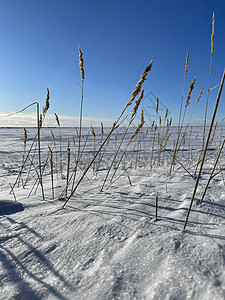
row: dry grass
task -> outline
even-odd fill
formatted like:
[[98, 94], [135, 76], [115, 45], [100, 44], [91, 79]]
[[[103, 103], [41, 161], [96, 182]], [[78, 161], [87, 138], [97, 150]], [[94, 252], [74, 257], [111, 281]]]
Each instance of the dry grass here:
[[[207, 159], [211, 159], [211, 154], [207, 152], [209, 146], [216, 143], [218, 150], [217, 158], [202, 197], [202, 201], [212, 178], [220, 173], [223, 177], [223, 170], [216, 172], [224, 145], [224, 139], [221, 138], [219, 146], [215, 138], [219, 128], [221, 128], [220, 124], [214, 124], [217, 109], [224, 82], [224, 73], [221, 83], [206, 142], [203, 141], [203, 149], [201, 159], [193, 154], [191, 149], [195, 141], [192, 124], [192, 116], [203, 94], [203, 87], [201, 90], [191, 113], [189, 112], [191, 105], [191, 98], [196, 79], [195, 77], [190, 84], [184, 108], [183, 104], [185, 85], [188, 76], [189, 58], [189, 53], [187, 53], [185, 68], [183, 89], [177, 134], [172, 128], [172, 118], [169, 119], [169, 113], [167, 108], [161, 115], [162, 106], [158, 96], [155, 100], [155, 118], [150, 127], [144, 130], [144, 110], [140, 115], [140, 121], [137, 127], [133, 128], [144, 94], [143, 85], [147, 78], [148, 73], [152, 67], [153, 61], [146, 67], [128, 101], [118, 118], [112, 125], [110, 130], [105, 129], [101, 121], [99, 129], [90, 127], [85, 139], [82, 138], [82, 128], [84, 93], [84, 85], [85, 75], [83, 54], [79, 46], [79, 64], [81, 75], [81, 94], [79, 126], [76, 130], [76, 135], [71, 136], [74, 142], [70, 144], [70, 137], [63, 136], [58, 115], [54, 113], [59, 133], [59, 141], [51, 128], [52, 145], [48, 145], [47, 155], [41, 151], [41, 131], [49, 106], [50, 94], [48, 89], [42, 114], [40, 114], [38, 101], [27, 106], [36, 105], [37, 111], [37, 132], [29, 148], [27, 144], [27, 131], [24, 127], [23, 156], [22, 166], [16, 180], [11, 189], [12, 194], [21, 179], [26, 170], [27, 176], [23, 188], [29, 181], [31, 188], [28, 195], [35, 193], [41, 186], [42, 199], [45, 199], [44, 181], [50, 178], [51, 182], [51, 198], [64, 197], [63, 209], [73, 196], [82, 182], [87, 179], [90, 184], [99, 176], [103, 180], [100, 188], [102, 192], [110, 174], [109, 186], [117, 180], [120, 176], [125, 175], [128, 179], [127, 184], [132, 185], [132, 170], [142, 166], [150, 168], [149, 172], [155, 172], [154, 168], [167, 167], [172, 173], [176, 165], [183, 168], [192, 178], [195, 185], [184, 227], [185, 229], [200, 180], [202, 170]], [[206, 106], [205, 121], [207, 114], [207, 105], [210, 88], [210, 82], [212, 62], [214, 47], [215, 16], [213, 15], [211, 43], [211, 54], [209, 79]], [[61, 173], [60, 184], [57, 184], [56, 177], [57, 173]], [[197, 180], [194, 176], [200, 164]], [[203, 139], [206, 128], [204, 123], [203, 132]], [[121, 127], [127, 119], [127, 126]], [[156, 203], [156, 219], [158, 202], [157, 198]], [[188, 156], [185, 156], [185, 152], [188, 147]], [[190, 120], [184, 124], [188, 115]], [[125, 114], [130, 114], [129, 119]], [[63, 190], [58, 187], [63, 186]]]

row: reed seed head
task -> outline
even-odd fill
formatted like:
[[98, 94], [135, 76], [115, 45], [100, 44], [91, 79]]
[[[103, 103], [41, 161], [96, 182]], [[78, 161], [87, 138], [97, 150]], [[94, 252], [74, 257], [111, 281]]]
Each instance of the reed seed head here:
[[156, 103], [156, 113], [158, 113], [159, 105], [159, 98], [157, 96]]
[[106, 143], [105, 149], [106, 149], [109, 143], [110, 139], [109, 137]]
[[55, 112], [54, 114], [55, 114], [56, 121], [59, 128], [60, 126], [60, 124], [58, 116]]
[[189, 101], [191, 97], [191, 94], [194, 88], [195, 80], [196, 82], [196, 78], [195, 76], [191, 84], [190, 85], [187, 98], [185, 106], [186, 109], [187, 107], [190, 103], [190, 101]]
[[67, 152], [67, 158], [68, 162], [67, 160], [68, 165], [67, 174], [68, 175], [69, 170], [70, 156], [71, 153], [70, 148], [70, 144], [69, 137], [68, 137]]
[[212, 27], [211, 42], [211, 56], [213, 54], [214, 50], [214, 40], [215, 26], [215, 14], [213, 11], [212, 23]]
[[168, 115], [168, 108], [166, 108], [165, 119], [165, 121]]
[[171, 132], [167, 137], [164, 144], [166, 144], [167, 143], [169, 139], [172, 134]]
[[145, 122], [144, 119], [142, 123], [141, 121], [140, 125], [139, 123], [137, 128], [131, 137], [129, 141], [129, 144], [133, 138], [138, 134], [140, 130], [143, 126]]
[[83, 54], [79, 45], [79, 61], [80, 69], [82, 80], [86, 79], [85, 78], [84, 69], [83, 65], [84, 61], [83, 58]]
[[26, 149], [27, 137], [27, 131], [25, 127], [24, 128], [24, 151]]
[[204, 88], [202, 86], [202, 88], [199, 95], [195, 104], [195, 107], [197, 105], [202, 95], [203, 91]]
[[185, 71], [185, 75], [184, 78], [186, 79], [187, 74], [188, 70], [188, 64], [189, 56], [189, 52], [187, 52], [186, 61]]
[[146, 79], [148, 72], [151, 70], [153, 62], [152, 60], [149, 65], [148, 65], [144, 71], [141, 76], [141, 78], [137, 84], [134, 91], [132, 93], [130, 99], [127, 104], [126, 107], [126, 108], [131, 105], [133, 101], [140, 92], [141, 91], [141, 87], [143, 83]]
[[103, 124], [101, 121], [101, 138], [103, 138], [104, 133]]
[[39, 128], [43, 127], [42, 126], [42, 123], [43, 119], [42, 118], [42, 114], [40, 114], [39, 121]]
[[45, 115], [48, 110], [50, 105], [49, 103], [50, 95], [48, 87], [47, 89], [47, 93], [45, 106], [43, 108], [43, 116], [45, 116]]
[[130, 120], [131, 121], [136, 114], [141, 101], [144, 95], [144, 87], [141, 92], [141, 94], [139, 98], [135, 101], [135, 103], [132, 114]]
[[144, 112], [142, 108], [141, 119], [141, 123], [144, 123]]
[[92, 134], [95, 142], [95, 132], [93, 127], [91, 126]]

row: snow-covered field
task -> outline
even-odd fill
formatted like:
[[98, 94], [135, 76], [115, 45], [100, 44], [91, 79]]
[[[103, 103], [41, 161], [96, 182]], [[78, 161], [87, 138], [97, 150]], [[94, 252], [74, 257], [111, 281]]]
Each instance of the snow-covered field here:
[[[65, 186], [67, 145], [67, 137], [70, 136], [70, 147], [75, 149], [71, 136], [76, 134], [74, 129], [62, 127], [62, 156], [59, 155], [59, 132], [57, 128], [53, 129], [56, 141], [56, 148], [54, 148], [50, 131], [46, 128], [42, 128], [42, 162], [46, 161], [48, 145], [52, 147], [55, 160], [55, 171], [54, 178], [55, 196], [52, 200], [50, 168], [47, 163], [43, 177], [45, 201], [42, 200], [41, 189], [35, 185], [35, 171], [32, 169], [24, 189], [21, 184], [25, 182], [29, 171], [29, 160], [22, 174], [22, 180], [14, 189], [15, 196], [10, 192], [10, 185], [14, 184], [23, 161], [23, 128], [0, 128], [0, 253], [0, 299], [68, 299], [72, 300], [149, 299], [161, 300], [193, 299], [216, 300], [225, 299], [225, 185], [222, 171], [211, 182], [202, 205], [198, 205], [218, 151], [218, 147], [224, 138], [224, 129], [219, 130], [209, 150], [186, 230], [182, 230], [196, 181], [177, 163], [171, 175], [169, 171], [173, 146], [173, 133], [166, 151], [162, 152], [160, 165], [150, 168], [151, 152], [148, 135], [145, 128], [131, 144], [112, 183], [108, 179], [102, 192], [100, 192], [106, 173], [122, 134], [117, 132], [117, 138], [112, 137], [96, 175], [97, 159], [95, 169], [91, 168], [77, 190], [64, 209], [65, 197], [61, 194]], [[193, 176], [202, 143], [202, 128], [193, 128], [192, 136], [188, 138], [178, 155], [179, 159]], [[77, 178], [81, 175], [100, 143], [100, 132], [96, 129], [96, 140], [94, 145], [91, 133], [84, 151]], [[27, 150], [31, 144], [36, 129], [28, 128]], [[224, 151], [219, 162], [218, 168], [225, 168]], [[155, 220], [155, 206], [156, 196], [158, 196], [158, 218]], [[87, 130], [83, 130], [82, 146], [85, 141]], [[63, 177], [59, 172], [61, 160], [63, 164]], [[157, 146], [153, 152], [157, 158]], [[129, 174], [132, 185], [130, 185], [127, 174]], [[71, 160], [76, 160], [72, 154]]]

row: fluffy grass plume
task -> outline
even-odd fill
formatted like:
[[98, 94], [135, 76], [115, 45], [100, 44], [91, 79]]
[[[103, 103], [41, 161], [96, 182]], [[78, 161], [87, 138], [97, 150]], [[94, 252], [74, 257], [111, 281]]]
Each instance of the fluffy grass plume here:
[[81, 50], [80, 46], [78, 47], [79, 51], [79, 63], [80, 69], [82, 80], [86, 79], [85, 78], [84, 67], [83, 66], [84, 62], [83, 58], [83, 54]]
[[214, 41], [215, 27], [215, 14], [213, 11], [212, 23], [212, 27], [211, 42], [211, 56], [213, 54], [214, 50]]
[[187, 108], [187, 107], [190, 103], [191, 94], [194, 88], [195, 80], [196, 82], [196, 78], [195, 76], [191, 84], [190, 85], [186, 101], [185, 108]]
[[186, 80], [188, 69], [188, 65], [189, 61], [188, 63], [189, 59], [189, 52], [187, 52], [186, 60], [185, 71], [184, 79]]
[[24, 152], [26, 150], [27, 136], [27, 131], [25, 127], [24, 128]]
[[149, 65], [148, 65], [144, 71], [141, 76], [141, 78], [137, 84], [134, 91], [132, 93], [129, 101], [126, 106], [127, 107], [131, 105], [133, 101], [140, 92], [141, 90], [142, 85], [146, 79], [148, 72], [151, 70], [153, 62], [152, 60]]

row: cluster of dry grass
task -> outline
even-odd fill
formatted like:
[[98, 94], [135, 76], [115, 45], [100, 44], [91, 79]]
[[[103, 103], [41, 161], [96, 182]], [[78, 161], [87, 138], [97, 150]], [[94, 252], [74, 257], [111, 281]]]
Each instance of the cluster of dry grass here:
[[[84, 84], [85, 78], [83, 54], [79, 46], [79, 61], [81, 76], [81, 95], [80, 118], [79, 126], [70, 141], [69, 136], [64, 150], [62, 141], [65, 137], [61, 133], [60, 119], [55, 113], [56, 124], [59, 131], [59, 139], [57, 140], [51, 128], [52, 143], [48, 145], [48, 152], [43, 153], [41, 146], [41, 131], [50, 103], [50, 93], [48, 88], [45, 105], [41, 114], [38, 101], [27, 106], [36, 105], [37, 111], [37, 133], [33, 139], [29, 149], [27, 149], [27, 130], [24, 128], [24, 148], [21, 168], [14, 183], [10, 188], [15, 197], [15, 188], [22, 185], [24, 189], [28, 182], [32, 182], [32, 187], [29, 191], [29, 195], [35, 193], [40, 186], [43, 200], [45, 200], [45, 181], [51, 179], [51, 198], [64, 197], [65, 201], [63, 207], [67, 204], [83, 180], [95, 180], [101, 172], [102, 184], [100, 190], [104, 191], [106, 183], [111, 184], [117, 180], [116, 174], [127, 174], [128, 184], [132, 185], [131, 171], [139, 166], [149, 166], [150, 172], [163, 165], [169, 167], [170, 175], [174, 170], [175, 165], [181, 166], [195, 181], [192, 198], [184, 227], [185, 229], [201, 176], [201, 172], [208, 157], [207, 150], [213, 144], [216, 132], [220, 126], [214, 124], [217, 110], [224, 82], [225, 72], [223, 75], [208, 133], [206, 138], [206, 125], [211, 72], [214, 47], [214, 31], [215, 17], [213, 13], [211, 45], [210, 66], [208, 86], [203, 131], [203, 144], [198, 156], [192, 156], [191, 149], [193, 141], [192, 133], [193, 129], [191, 119], [203, 92], [202, 88], [187, 122], [186, 120], [192, 93], [195, 85], [196, 77], [191, 82], [188, 91], [185, 104], [183, 109], [185, 87], [188, 73], [189, 59], [189, 53], [187, 53], [184, 76], [183, 93], [181, 102], [178, 126], [176, 132], [172, 126], [172, 118], [169, 119], [167, 108], [164, 116], [159, 115], [160, 100], [156, 98], [155, 119], [150, 127], [145, 127], [144, 113], [142, 109], [140, 122], [135, 129], [134, 125], [144, 94], [143, 84], [152, 68], [153, 60], [144, 70], [129, 100], [117, 119], [106, 132], [102, 122], [100, 133], [96, 133], [96, 129], [91, 126], [86, 136], [82, 138], [83, 127], [82, 126], [84, 95]], [[217, 156], [202, 198], [201, 203], [212, 178], [224, 171], [218, 167], [225, 140], [221, 140], [216, 146]], [[60, 180], [64, 183], [59, 193], [56, 181], [60, 174]], [[91, 154], [84, 152], [89, 142], [93, 143]], [[115, 147], [114, 154], [107, 155], [107, 151], [111, 151]], [[184, 155], [184, 148], [188, 149], [188, 157]], [[103, 177], [101, 168], [104, 163], [105, 171]], [[131, 152], [133, 157], [128, 160]], [[120, 138], [117, 137], [120, 132]]]

